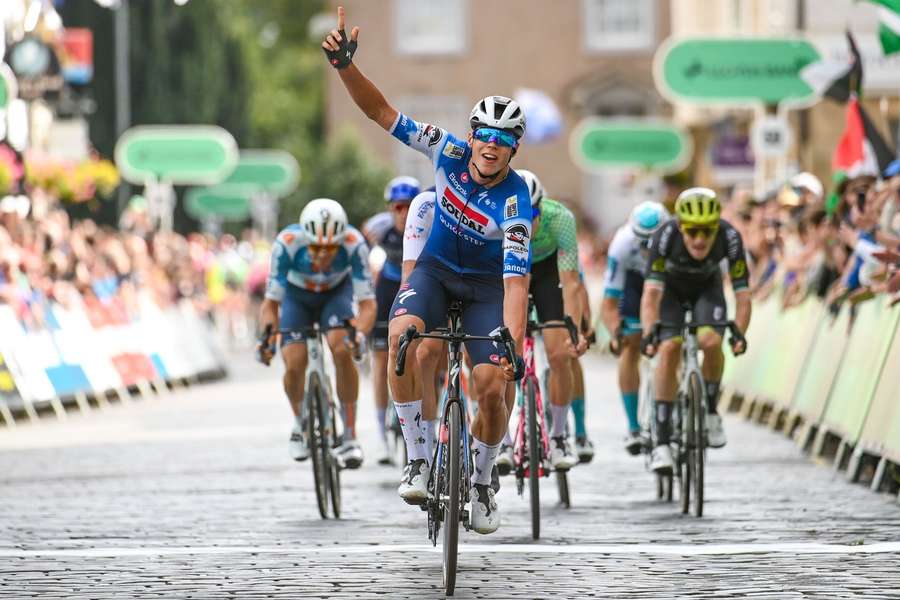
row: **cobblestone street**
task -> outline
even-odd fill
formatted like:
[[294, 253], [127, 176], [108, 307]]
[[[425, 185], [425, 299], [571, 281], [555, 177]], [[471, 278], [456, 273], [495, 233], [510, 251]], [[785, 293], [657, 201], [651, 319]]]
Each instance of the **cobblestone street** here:
[[[322, 521], [316, 510], [309, 464], [292, 463], [286, 452], [289, 419], [276, 368], [267, 370], [235, 357], [232, 378], [86, 416], [71, 413], [66, 421], [24, 425], [0, 434], [0, 596], [14, 598], [234, 597], [407, 598], [441, 597], [440, 553], [427, 543], [424, 514], [395, 497], [400, 468], [379, 467], [370, 391], [364, 381], [359, 420], [367, 462], [360, 471], [344, 473], [344, 519]], [[656, 502], [654, 481], [639, 458], [628, 457], [619, 446], [625, 423], [616, 390], [614, 364], [606, 358], [587, 359], [588, 419], [598, 457], [571, 472], [572, 509], [558, 508], [554, 480], [543, 482], [542, 541], [531, 543], [527, 500], [516, 496], [512, 479], [506, 479], [498, 500], [504, 517], [500, 531], [488, 537], [463, 532], [456, 598], [639, 598], [708, 597], [816, 598], [900, 596], [900, 509], [895, 498], [852, 485], [802, 455], [791, 441], [733, 416], [726, 418], [729, 446], [709, 453], [705, 517], [682, 516], [676, 505]]]

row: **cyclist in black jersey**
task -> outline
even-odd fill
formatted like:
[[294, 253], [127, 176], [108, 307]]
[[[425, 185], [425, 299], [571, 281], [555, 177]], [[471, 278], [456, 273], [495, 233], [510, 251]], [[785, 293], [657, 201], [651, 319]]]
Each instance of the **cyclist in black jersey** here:
[[392, 179], [385, 188], [384, 197], [388, 210], [379, 213], [367, 220], [362, 229], [371, 248], [379, 247], [385, 252], [385, 260], [377, 278], [375, 293], [377, 307], [376, 322], [371, 336], [373, 355], [373, 382], [375, 398], [377, 424], [383, 444], [383, 455], [378, 462], [384, 466], [392, 463], [388, 443], [386, 425], [386, 414], [388, 402], [387, 368], [388, 346], [388, 322], [390, 318], [390, 310], [401, 284], [403, 255], [403, 241], [405, 224], [411, 201], [419, 194], [421, 186], [417, 178], [400, 176]]
[[[714, 191], [706, 188], [692, 188], [680, 193], [675, 206], [675, 217], [658, 230], [651, 239], [640, 314], [643, 333], [641, 348], [644, 355], [653, 356], [658, 352], [660, 356], [655, 375], [656, 444], [651, 459], [651, 469], [658, 471], [671, 471], [672, 455], [669, 445], [672, 428], [672, 405], [676, 392], [681, 340], [677, 331], [667, 328], [656, 338], [654, 328], [657, 321], [679, 324], [684, 322], [684, 304], [691, 305], [694, 322], [727, 321], [727, 310], [723, 288], [723, 262], [727, 261], [728, 270], [736, 300], [735, 322], [741, 333], [746, 332], [751, 316], [751, 296], [748, 284], [748, 272], [745, 252], [739, 232], [726, 221], [720, 218], [721, 207]], [[702, 368], [708, 400], [706, 421], [709, 445], [713, 447], [725, 446], [726, 439], [717, 407], [724, 357], [721, 347], [724, 328], [700, 328], [699, 341], [705, 356]], [[732, 351], [737, 356], [746, 350], [746, 340], [732, 338]]]

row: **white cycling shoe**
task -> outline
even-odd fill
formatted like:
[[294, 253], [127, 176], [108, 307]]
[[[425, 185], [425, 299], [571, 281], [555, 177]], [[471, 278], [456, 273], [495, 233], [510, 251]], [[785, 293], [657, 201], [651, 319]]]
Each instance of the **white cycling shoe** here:
[[650, 468], [654, 471], [661, 474], [667, 474], [672, 472], [673, 468], [673, 458], [671, 449], [668, 444], [660, 444], [653, 448], [651, 455]]
[[707, 441], [709, 446], [713, 448], [720, 448], [726, 445], [727, 439], [724, 430], [722, 417], [720, 415], [708, 413], [706, 417]]
[[351, 469], [357, 469], [362, 465], [364, 457], [362, 450], [357, 440], [345, 440], [336, 450], [337, 456], [342, 468]]
[[289, 441], [289, 454], [292, 459], [296, 461], [305, 461], [309, 456], [309, 449], [304, 436], [303, 430], [300, 426], [295, 424], [292, 429]]
[[497, 530], [500, 524], [500, 513], [495, 498], [495, 493], [490, 485], [478, 484], [473, 484], [473, 497], [471, 509], [471, 524], [474, 531], [480, 534], [487, 534], [492, 533]]
[[496, 466], [500, 475], [503, 476], [507, 475], [511, 472], [514, 462], [513, 447], [505, 444], [502, 444], [499, 451], [496, 462]]
[[420, 504], [424, 502], [427, 496], [427, 487], [429, 475], [429, 469], [425, 459], [417, 459], [409, 462], [406, 466], [398, 489], [398, 493], [403, 500], [410, 504]]
[[562, 436], [555, 437], [550, 440], [550, 459], [551, 465], [555, 470], [564, 471], [568, 470], [575, 466], [579, 461], [578, 457], [572, 452], [568, 439]]

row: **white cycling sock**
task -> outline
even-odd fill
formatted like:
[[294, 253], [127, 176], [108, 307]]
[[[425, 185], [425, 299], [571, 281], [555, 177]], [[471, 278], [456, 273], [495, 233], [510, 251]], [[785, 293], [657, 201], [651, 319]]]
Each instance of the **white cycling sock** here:
[[305, 425], [300, 415], [295, 415], [294, 418], [295, 424], [297, 428], [299, 428], [305, 435]]
[[558, 406], [551, 403], [550, 408], [552, 419], [551, 437], [560, 437], [565, 435], [569, 407], [565, 405], [563, 406]]
[[478, 484], [489, 485], [491, 481], [492, 470], [499, 453], [500, 444], [493, 445], [489, 445], [479, 440], [473, 436], [472, 452], [474, 464], [474, 471], [472, 475], [472, 484]]
[[430, 449], [426, 444], [426, 434], [421, 413], [422, 400], [415, 401], [403, 404], [395, 402], [395, 407], [400, 423], [406, 445], [409, 461], [423, 459], [430, 463]]
[[502, 441], [502, 444], [508, 446], [512, 447], [514, 444], [513, 440], [510, 434], [508, 428], [507, 430]]
[[376, 408], [376, 416], [377, 426], [379, 433], [381, 439], [386, 449], [388, 446], [387, 434], [386, 417], [387, 409], [380, 408]]
[[423, 420], [423, 426], [425, 433], [426, 445], [426, 449], [428, 453], [428, 462], [431, 463], [434, 453], [434, 449], [436, 437], [436, 432], [440, 426], [438, 418], [433, 420]]

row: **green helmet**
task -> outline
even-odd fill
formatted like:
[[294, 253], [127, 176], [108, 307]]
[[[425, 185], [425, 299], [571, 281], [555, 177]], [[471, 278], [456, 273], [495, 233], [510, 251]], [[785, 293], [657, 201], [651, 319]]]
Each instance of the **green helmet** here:
[[688, 225], [705, 226], [717, 224], [720, 218], [721, 210], [721, 205], [714, 191], [708, 188], [696, 187], [683, 191], [679, 196], [675, 204], [675, 213], [680, 223]]

